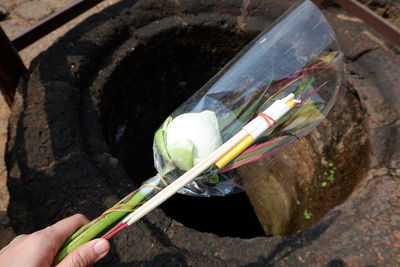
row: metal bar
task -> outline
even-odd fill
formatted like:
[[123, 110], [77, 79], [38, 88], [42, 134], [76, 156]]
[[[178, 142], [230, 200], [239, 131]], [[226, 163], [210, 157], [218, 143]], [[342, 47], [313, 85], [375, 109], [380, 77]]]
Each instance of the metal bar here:
[[1, 53], [0, 62], [0, 90], [3, 95], [5, 100], [10, 107], [12, 103], [14, 98], [15, 93], [15, 89], [18, 83], [19, 79], [22, 74], [26, 69], [23, 63], [16, 50], [1, 27], [0, 28], [0, 55]]
[[334, 3], [334, 0], [312, 0], [315, 4], [321, 8], [326, 8], [330, 3]]
[[53, 14], [34, 25], [16, 37], [11, 41], [18, 52], [28, 46], [71, 20], [104, 0], [77, 0], [76, 2], [60, 11]]
[[385, 38], [390, 41], [399, 46], [400, 46], [400, 29], [364, 5], [355, 0], [322, 0], [320, 3], [323, 5], [330, 2], [334, 2], [339, 5], [344, 9], [363, 20], [365, 23], [374, 29]]
[[324, 8], [324, 1], [327, 1], [325, 0], [311, 0], [313, 3], [321, 9]]

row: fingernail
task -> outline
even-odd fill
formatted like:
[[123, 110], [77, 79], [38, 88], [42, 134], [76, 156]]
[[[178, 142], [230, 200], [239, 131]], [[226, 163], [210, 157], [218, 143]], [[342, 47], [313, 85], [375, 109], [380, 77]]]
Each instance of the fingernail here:
[[104, 239], [99, 239], [94, 246], [94, 248], [93, 248], [95, 253], [100, 256], [101, 255], [102, 255], [108, 251], [109, 247], [108, 241], [107, 241]]

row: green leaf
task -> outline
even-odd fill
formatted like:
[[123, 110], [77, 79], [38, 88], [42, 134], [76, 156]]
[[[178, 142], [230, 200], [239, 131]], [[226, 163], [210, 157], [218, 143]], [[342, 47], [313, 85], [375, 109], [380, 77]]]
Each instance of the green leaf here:
[[184, 170], [188, 170], [192, 168], [194, 164], [193, 154], [194, 150], [194, 144], [189, 140], [182, 140], [182, 141], [170, 144], [167, 144], [167, 149], [171, 158], [172, 161], [180, 168]]
[[291, 132], [287, 131], [282, 131], [275, 134], [265, 135], [258, 138], [256, 140], [254, 143], [254, 145], [261, 144], [276, 138], [279, 137], [285, 136], [289, 136], [297, 138], [299, 137]]
[[237, 109], [231, 112], [225, 119], [220, 122], [219, 123], [219, 127], [221, 132], [223, 132], [229, 124], [230, 124], [235, 120], [236, 120], [240, 113], [241, 113], [242, 109], [243, 108], [237, 108]]
[[243, 123], [246, 122], [252, 118], [255, 114], [254, 114], [257, 109], [263, 104], [265, 104], [261, 101], [263, 100], [269, 88], [268, 84], [263, 90], [259, 96], [252, 102], [248, 108], [244, 108], [241, 113], [240, 113], [238, 118], [230, 128], [228, 133], [227, 135], [229, 139], [232, 136], [241, 128]]
[[[285, 148], [285, 145], [293, 140], [293, 138], [287, 138], [277, 137], [277, 138], [270, 140], [271, 144], [266, 146], [261, 147], [249, 153], [245, 154], [241, 154], [233, 160], [227, 165], [227, 167], [231, 166], [233, 168], [237, 168], [237, 166], [239, 166], [252, 162], [265, 155], [269, 153], [272, 153], [272, 150], [277, 149], [279, 150], [273, 153], [274, 154], [281, 150], [280, 148]], [[247, 163], [242, 163], [245, 162]]]
[[164, 158], [168, 160], [171, 160], [171, 158], [168, 152], [166, 142], [166, 134], [168, 126], [171, 122], [173, 120], [172, 117], [168, 117], [164, 122], [162, 126], [157, 130], [154, 137], [155, 143], [156, 146]]
[[314, 79], [316, 78], [312, 77], [311, 78], [300, 84], [300, 86], [298, 88], [295, 92], [295, 98], [301, 98], [301, 96], [304, 90], [309, 86], [316, 80]]
[[332, 52], [331, 52], [327, 54], [321, 55], [318, 59], [324, 63], [327, 64], [331, 64], [333, 60], [339, 53], [339, 51], [334, 51]]
[[209, 183], [214, 184], [218, 183], [219, 181], [219, 177], [217, 174], [215, 175], [214, 176], [210, 178]]
[[316, 103], [307, 103], [309, 104], [304, 104], [300, 106], [301, 107], [295, 109], [290, 113], [290, 117], [285, 123], [285, 130], [288, 131], [295, 132], [306, 127], [311, 124], [318, 121], [323, 120], [324, 116], [319, 110]]
[[[318, 104], [308, 103], [292, 110], [289, 114], [282, 118], [270, 129], [264, 133], [264, 135], [258, 138], [251, 147], [268, 142], [272, 142], [269, 145], [260, 147], [250, 153], [241, 154], [229, 163], [229, 166], [238, 166], [243, 164], [243, 162], [249, 163], [256, 160], [260, 157], [269, 153], [275, 154], [280, 151], [279, 147], [284, 148], [286, 144], [293, 141], [294, 138], [298, 139], [298, 132], [301, 136], [301, 131], [310, 124], [321, 120], [323, 116], [317, 107]], [[270, 151], [275, 150], [274, 153]]]

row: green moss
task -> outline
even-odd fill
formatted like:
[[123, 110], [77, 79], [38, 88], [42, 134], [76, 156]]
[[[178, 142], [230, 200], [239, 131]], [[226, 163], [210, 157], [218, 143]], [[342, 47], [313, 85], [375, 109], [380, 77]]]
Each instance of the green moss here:
[[307, 210], [304, 210], [303, 214], [305, 219], [308, 220], [310, 220], [311, 219], [313, 215], [312, 212], [311, 212], [306, 209]]
[[323, 172], [323, 176], [322, 178], [320, 177], [321, 180], [323, 180], [320, 185], [322, 186], [320, 187], [327, 187], [329, 184], [330, 183], [334, 182], [335, 180], [336, 169], [335, 164], [333, 161], [329, 161], [328, 164], [328, 170]]

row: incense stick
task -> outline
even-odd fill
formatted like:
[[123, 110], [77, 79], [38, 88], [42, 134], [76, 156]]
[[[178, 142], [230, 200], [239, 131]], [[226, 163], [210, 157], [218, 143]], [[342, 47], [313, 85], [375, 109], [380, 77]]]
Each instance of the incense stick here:
[[132, 224], [144, 216], [163, 202], [170, 197], [187, 184], [189, 183], [214, 164], [217, 160], [223, 156], [246, 137], [249, 134], [243, 130], [241, 130], [234, 136], [222, 145], [215, 151], [176, 180], [170, 184], [165, 188], [157, 194], [147, 201], [124, 219], [121, 223]]
[[272, 126], [276, 121], [290, 110], [299, 100], [294, 100], [294, 94], [290, 94], [286, 97], [277, 101], [249, 123], [243, 127], [240, 131], [203, 160], [185, 173], [154, 196], [133, 212], [127, 216], [116, 226], [102, 237], [108, 239], [127, 227], [133, 224], [158, 206], [186, 185], [191, 182], [209, 168], [214, 165], [218, 168], [222, 168], [227, 163], [249, 146], [252, 142], [266, 130]]
[[[259, 115], [264, 115], [273, 113], [275, 118], [265, 122], [260, 122], [255, 119], [247, 125], [235, 135], [207, 157], [161, 191], [146, 202], [132, 213], [122, 220], [121, 224], [125, 224], [129, 225], [133, 224], [170, 197], [187, 184], [191, 182], [202, 173], [212, 166], [229, 152], [237, 145], [253, 134], [253, 140], [259, 136], [282, 116], [288, 112], [298, 100], [294, 100], [294, 94], [290, 94], [282, 100], [279, 100], [274, 103], [276, 108], [272, 106]], [[282, 104], [286, 106], [282, 108]], [[250, 128], [252, 130], [246, 130]]]

